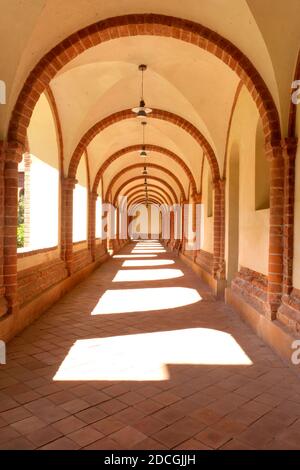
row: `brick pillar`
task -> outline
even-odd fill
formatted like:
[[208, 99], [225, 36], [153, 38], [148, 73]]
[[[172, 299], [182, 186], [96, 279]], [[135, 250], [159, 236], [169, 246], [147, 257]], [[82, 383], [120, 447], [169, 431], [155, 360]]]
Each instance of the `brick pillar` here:
[[64, 259], [69, 275], [73, 274], [72, 273], [73, 243], [73, 191], [77, 182], [76, 178], [62, 178], [61, 182], [62, 186], [62, 235], [61, 239], [62, 243], [62, 259]]
[[116, 237], [115, 242], [116, 240], [116, 246], [118, 250], [121, 247], [122, 243], [120, 240], [120, 210], [118, 205], [116, 208]]
[[269, 144], [266, 147], [266, 155], [270, 163], [270, 214], [269, 237], [269, 252], [268, 275], [267, 305], [266, 312], [266, 317], [271, 320], [275, 320], [277, 311], [280, 305], [283, 289], [283, 256], [284, 250], [283, 235], [284, 213], [284, 188], [285, 168], [283, 154], [283, 149], [280, 143], [273, 146]]
[[225, 269], [225, 179], [219, 180], [213, 182], [214, 194], [214, 209], [213, 213], [214, 219], [214, 237], [213, 244], [214, 248], [213, 259], [213, 272], [215, 279], [224, 280], [226, 276]]
[[24, 155], [24, 246], [27, 247], [30, 245], [30, 170], [32, 161], [31, 156], [27, 151]]
[[4, 267], [3, 272], [4, 278], [5, 294], [7, 301], [8, 309], [8, 313], [16, 313], [18, 309], [17, 290], [17, 237], [18, 215], [18, 164], [21, 162], [24, 149], [18, 142], [8, 142], [5, 151], [4, 181], [5, 179], [4, 202]]
[[171, 249], [173, 248], [174, 240], [174, 221], [175, 215], [173, 210], [171, 210], [170, 213], [170, 245]]
[[183, 200], [181, 203], [181, 212], [182, 230], [182, 247], [181, 249], [183, 253], [185, 251], [186, 237], [185, 238], [187, 227], [188, 227], [187, 222], [185, 219], [185, 205], [189, 203], [188, 202], [187, 200]]
[[129, 233], [129, 229], [131, 228], [131, 224], [133, 219], [133, 216], [131, 215], [127, 215], [127, 225], [128, 239], [130, 235], [131, 237], [132, 235], [132, 233]]
[[123, 203], [123, 199], [119, 197], [119, 238], [121, 241], [121, 245], [125, 245], [127, 238], [128, 240], [128, 212], [127, 203]]
[[7, 303], [5, 297], [5, 291], [3, 274], [4, 260], [3, 252], [4, 232], [4, 167], [5, 159], [4, 142], [0, 141], [0, 317], [6, 314], [7, 310]]
[[196, 229], [196, 217], [197, 215], [196, 206], [202, 202], [202, 197], [200, 193], [193, 193], [191, 197], [192, 201], [193, 208], [192, 213], [193, 220], [192, 221], [192, 229], [195, 233]]
[[88, 246], [91, 253], [92, 259], [94, 262], [95, 260], [96, 246], [96, 203], [98, 195], [97, 192], [89, 192], [89, 204], [88, 225], [89, 229], [88, 230]]
[[[202, 201], [202, 195], [199, 193], [193, 193], [191, 197], [192, 199], [192, 229], [195, 234], [195, 240], [196, 242], [197, 233], [196, 235], [197, 228], [200, 229], [197, 226], [197, 205], [201, 203]], [[195, 249], [193, 254], [194, 258], [196, 257], [199, 250], [197, 249]]]
[[116, 207], [116, 240], [118, 245], [120, 245], [119, 236], [120, 227], [120, 223], [119, 219], [120, 215], [119, 207], [120, 206]]
[[297, 138], [286, 138], [283, 145], [284, 168], [285, 166], [284, 177], [284, 211], [283, 222], [284, 226], [283, 255], [283, 294], [288, 296], [291, 292], [293, 287], [293, 263], [294, 241], [294, 207], [295, 185], [295, 162], [298, 142]]
[[109, 204], [107, 214], [107, 249], [109, 250], [113, 250], [114, 248], [114, 241], [112, 238], [114, 225], [114, 221], [113, 218], [114, 212], [112, 203], [107, 203]]

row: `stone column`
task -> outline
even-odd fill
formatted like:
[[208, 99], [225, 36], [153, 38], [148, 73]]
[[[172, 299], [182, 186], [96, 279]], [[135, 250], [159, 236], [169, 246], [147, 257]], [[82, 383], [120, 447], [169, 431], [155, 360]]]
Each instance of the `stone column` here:
[[62, 258], [64, 259], [69, 275], [73, 274], [72, 273], [73, 244], [73, 191], [77, 182], [75, 178], [66, 177], [61, 179], [62, 189], [62, 230]]
[[24, 150], [23, 146], [17, 142], [8, 142], [5, 149], [5, 155], [4, 178], [5, 182], [4, 199], [4, 266], [3, 273], [4, 277], [5, 295], [7, 301], [8, 313], [12, 314], [17, 313], [18, 309], [17, 288], [17, 237], [18, 215], [18, 165], [21, 161]]
[[90, 252], [91, 252], [92, 260], [95, 261], [96, 245], [96, 204], [98, 195], [97, 192], [90, 192], [89, 195], [89, 215], [88, 213], [89, 220], [88, 224], [89, 228], [89, 233], [88, 244]]
[[213, 213], [214, 221], [214, 230], [213, 251], [214, 249], [213, 258], [213, 274], [215, 279], [221, 280], [225, 280], [226, 275], [225, 270], [225, 179], [221, 180], [213, 181], [214, 197], [214, 209]]
[[281, 301], [283, 290], [283, 257], [284, 249], [283, 236], [284, 214], [284, 188], [285, 168], [283, 154], [283, 149], [280, 142], [276, 145], [266, 144], [266, 155], [270, 163], [270, 214], [269, 237], [269, 252], [268, 275], [267, 304], [266, 313], [266, 317], [271, 320], [275, 319]]
[[4, 173], [5, 155], [4, 142], [0, 140], [0, 317], [6, 314], [7, 310], [7, 303], [5, 297], [5, 291], [3, 274], [4, 262], [3, 244], [4, 240]]

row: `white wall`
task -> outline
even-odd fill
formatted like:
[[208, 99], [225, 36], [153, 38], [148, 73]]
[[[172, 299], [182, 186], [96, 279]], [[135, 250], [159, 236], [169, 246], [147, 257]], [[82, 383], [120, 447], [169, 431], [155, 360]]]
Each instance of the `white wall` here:
[[[247, 90], [243, 87], [240, 93], [233, 116], [230, 132], [228, 146], [229, 155], [227, 161], [227, 178], [229, 173], [228, 169], [230, 154], [233, 145], [236, 145], [239, 150], [239, 237], [239, 267], [243, 266], [266, 275], [268, 274], [269, 220], [269, 209], [255, 210], [255, 163], [256, 133], [259, 116], [258, 111], [252, 99]], [[229, 212], [228, 198], [229, 194], [229, 183], [226, 186], [226, 263], [228, 263], [228, 218], [232, 216]]]
[[[201, 221], [201, 229], [202, 233], [201, 240], [201, 246], [200, 244], [201, 249], [210, 253], [213, 253], [213, 239], [214, 219], [214, 215], [212, 212], [212, 216], [208, 216], [208, 204], [209, 194], [208, 196], [209, 181], [211, 178], [211, 172], [207, 158], [204, 161], [203, 175], [202, 188], [202, 201], [203, 207]], [[212, 195], [212, 208], [213, 206], [213, 199], [214, 195]]]

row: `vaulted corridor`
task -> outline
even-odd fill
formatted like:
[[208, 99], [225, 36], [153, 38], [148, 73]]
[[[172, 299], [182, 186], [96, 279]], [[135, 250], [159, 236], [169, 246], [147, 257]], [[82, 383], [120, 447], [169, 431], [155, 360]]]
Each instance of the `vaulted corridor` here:
[[126, 246], [9, 343], [7, 365], [0, 369], [0, 449], [76, 449], [80, 448], [97, 449], [295, 449], [300, 448], [300, 381], [295, 371], [291, 369], [259, 339], [228, 305], [216, 299], [212, 292], [174, 252], [167, 251], [157, 240], [142, 240]]
[[300, 449], [300, 0], [260, 0], [109, 0], [2, 0], [0, 22], [0, 145], [0, 449], [95, 449], [152, 450], [187, 449]]

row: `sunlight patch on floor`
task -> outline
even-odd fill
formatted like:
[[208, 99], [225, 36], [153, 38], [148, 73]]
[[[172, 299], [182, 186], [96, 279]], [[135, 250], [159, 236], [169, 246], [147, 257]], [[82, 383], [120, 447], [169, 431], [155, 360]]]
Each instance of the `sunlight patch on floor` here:
[[251, 360], [233, 337], [229, 334], [218, 330], [203, 328], [195, 328], [170, 331], [145, 333], [104, 338], [85, 339], [76, 341], [54, 376], [53, 380], [57, 381], [76, 380], [99, 380], [103, 381], [122, 380], [147, 381], [168, 380], [170, 376], [170, 370], [168, 366], [188, 364], [195, 365], [253, 365]]
[[134, 270], [136, 269], [120, 270], [118, 271], [113, 280], [113, 282], [118, 282], [145, 281], [162, 280], [178, 278], [184, 276], [183, 272], [179, 269], [166, 269], [161, 268], [157, 269], [142, 269]]
[[113, 258], [117, 259], [134, 258], [153, 258], [158, 256], [155, 254], [143, 254], [145, 255], [132, 254], [124, 255], [126, 254], [122, 255], [113, 255]]
[[139, 254], [156, 253], [164, 253], [167, 251], [163, 249], [150, 249], [145, 248], [147, 249], [134, 249], [130, 252], [132, 253], [135, 254]]
[[124, 313], [170, 309], [185, 306], [201, 301], [202, 299], [197, 290], [192, 288], [180, 287], [161, 287], [159, 288], [122, 289], [111, 290], [107, 290], [102, 296], [92, 311], [90, 315], [98, 315], [120, 313]]
[[166, 260], [128, 260], [123, 262], [122, 267], [133, 267], [162, 266], [174, 264], [175, 264], [175, 260], [170, 260], [164, 259]]
[[134, 248], [149, 248], [147, 247], [152, 248], [150, 247], [164, 248], [164, 246], [160, 243], [141, 243], [143, 242], [135, 244]]

